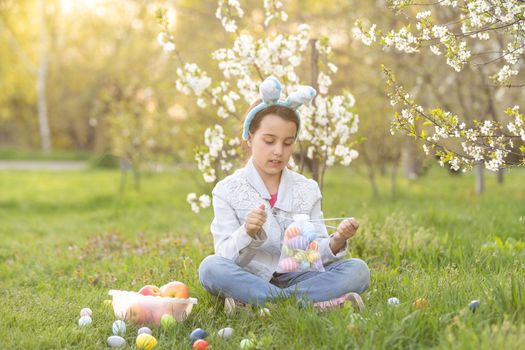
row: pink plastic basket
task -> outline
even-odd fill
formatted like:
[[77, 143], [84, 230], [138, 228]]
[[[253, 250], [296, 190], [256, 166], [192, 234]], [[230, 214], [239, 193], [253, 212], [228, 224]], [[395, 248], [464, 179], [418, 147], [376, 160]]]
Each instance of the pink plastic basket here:
[[185, 299], [155, 296], [146, 296], [135, 292], [116, 290], [110, 290], [109, 294], [112, 298], [112, 302], [114, 313], [116, 318], [132, 322], [138, 325], [149, 324], [159, 325], [161, 318], [164, 314], [172, 315], [176, 321], [180, 322], [184, 320], [191, 312], [193, 305], [198, 303], [196, 298], [189, 298]]

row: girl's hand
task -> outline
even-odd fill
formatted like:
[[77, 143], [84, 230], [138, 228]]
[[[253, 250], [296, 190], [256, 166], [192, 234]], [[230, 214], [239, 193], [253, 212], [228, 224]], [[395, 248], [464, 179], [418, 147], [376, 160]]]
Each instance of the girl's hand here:
[[254, 238], [261, 228], [266, 221], [266, 216], [265, 205], [261, 204], [259, 207], [255, 208], [246, 216], [244, 225], [248, 234], [253, 238]]
[[346, 219], [340, 223], [336, 231], [335, 235], [341, 240], [345, 241], [355, 235], [356, 232], [359, 227], [359, 223], [353, 218], [348, 218], [350, 219]]

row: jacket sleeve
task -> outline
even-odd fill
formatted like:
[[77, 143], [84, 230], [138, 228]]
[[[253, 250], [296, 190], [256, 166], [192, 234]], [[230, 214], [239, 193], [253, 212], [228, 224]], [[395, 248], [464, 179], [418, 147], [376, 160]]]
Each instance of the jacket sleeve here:
[[223, 198], [215, 192], [213, 192], [213, 206], [215, 216], [211, 224], [211, 230], [214, 241], [215, 254], [232, 260], [240, 266], [246, 266], [253, 258], [257, 249], [266, 241], [267, 235], [262, 228], [258, 233], [255, 239], [250, 236], [247, 232], [244, 223], [240, 221], [231, 205]]
[[318, 244], [321, 257], [323, 264], [326, 265], [333, 262], [338, 260], [346, 256], [348, 246], [348, 242], [346, 242], [343, 248], [336, 254], [333, 253], [329, 245], [330, 240], [332, 236], [328, 234], [324, 221], [318, 220], [324, 218], [321, 208], [321, 203], [322, 195], [317, 185], [316, 187], [318, 194], [318, 199], [314, 204], [312, 209], [310, 213], [310, 218], [314, 224], [317, 231], [318, 237], [316, 240]]

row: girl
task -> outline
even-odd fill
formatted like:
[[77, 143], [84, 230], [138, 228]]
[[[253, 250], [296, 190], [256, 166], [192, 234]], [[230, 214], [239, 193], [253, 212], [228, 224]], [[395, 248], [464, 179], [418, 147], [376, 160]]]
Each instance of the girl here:
[[314, 88], [304, 86], [285, 100], [280, 100], [281, 88], [279, 81], [273, 77], [269, 77], [260, 86], [262, 101], [251, 108], [244, 122], [243, 136], [251, 152], [251, 157], [246, 166], [217, 183], [212, 193], [215, 218], [210, 226], [214, 241], [215, 255], [207, 256], [199, 266], [199, 278], [204, 288], [212, 294], [226, 297], [224, 310], [230, 314], [238, 303], [257, 305], [277, 297], [287, 297], [293, 294], [300, 298], [306, 298], [314, 303], [315, 307], [325, 309], [350, 301], [358, 311], [365, 308], [359, 294], [368, 288], [370, 274], [367, 264], [359, 259], [341, 260], [347, 254], [347, 240], [355, 234], [359, 226], [355, 219], [346, 219], [338, 226], [336, 232], [329, 237], [325, 225], [318, 225], [316, 242], [325, 268], [324, 272], [317, 271], [277, 273], [276, 269], [280, 258], [284, 231], [290, 225], [294, 214], [307, 214], [313, 222], [322, 222], [321, 194], [317, 183], [287, 168], [300, 127], [300, 118], [295, 109], [315, 96]]

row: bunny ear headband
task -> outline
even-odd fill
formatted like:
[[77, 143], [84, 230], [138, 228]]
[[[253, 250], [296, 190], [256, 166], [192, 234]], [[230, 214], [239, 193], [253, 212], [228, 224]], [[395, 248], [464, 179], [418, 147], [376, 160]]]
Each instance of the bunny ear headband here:
[[[297, 90], [289, 95], [287, 99], [283, 100], [280, 98], [282, 87], [278, 79], [272, 76], [268, 76], [260, 85], [259, 89], [262, 102], [260, 103], [250, 110], [244, 122], [243, 129], [243, 139], [248, 141], [249, 133], [249, 127], [256, 114], [262, 110], [270, 106], [275, 105], [286, 107], [292, 109], [296, 114], [300, 128], [301, 118], [297, 111], [297, 108], [306, 103], [310, 102], [316, 95], [316, 90], [310, 86], [299, 86]], [[298, 127], [297, 134], [299, 131]]]

